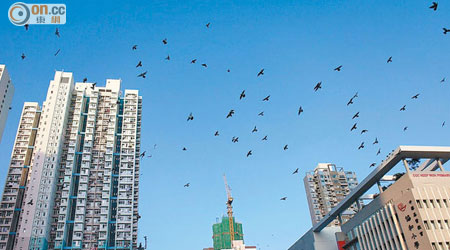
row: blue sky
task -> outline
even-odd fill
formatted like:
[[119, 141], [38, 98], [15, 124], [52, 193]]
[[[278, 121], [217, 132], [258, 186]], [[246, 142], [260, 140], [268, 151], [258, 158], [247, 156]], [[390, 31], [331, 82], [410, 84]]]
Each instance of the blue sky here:
[[[226, 173], [235, 199], [234, 208], [236, 219], [243, 223], [246, 244], [273, 250], [288, 249], [311, 225], [302, 180], [305, 172], [314, 168], [318, 162], [331, 162], [357, 173], [360, 181], [371, 171], [368, 166], [373, 162], [380, 162], [387, 153], [400, 145], [448, 145], [450, 120], [449, 94], [450, 90], [450, 35], [442, 34], [442, 28], [450, 26], [450, 4], [441, 0], [437, 12], [427, 9], [432, 1], [334, 1], [248, 1], [67, 1], [67, 24], [59, 26], [61, 38], [54, 36], [55, 26], [31, 26], [28, 32], [11, 24], [7, 17], [7, 10], [14, 1], [0, 1], [0, 63], [7, 65], [16, 89], [13, 104], [0, 148], [0, 182], [3, 186], [22, 104], [26, 101], [42, 102], [55, 70], [74, 72], [75, 80], [80, 81], [85, 77], [103, 87], [106, 78], [122, 78], [124, 88], [139, 89], [143, 98], [142, 149], [153, 156], [142, 161], [140, 208], [140, 241], [147, 234], [149, 238], [149, 249], [201, 249], [212, 245], [212, 224], [226, 212], [226, 196], [222, 175]], [[352, 117], [359, 110], [358, 131], [350, 132]], [[375, 156], [379, 146], [371, 146], [377, 136], [383, 154]], [[360, 94], [352, 106], [345, 105], [356, 92]], [[137, 74], [148, 69], [148, 79], [136, 78]], [[230, 108], [237, 112], [232, 118], [224, 119]], [[323, 88], [315, 93], [313, 88], [320, 80]], [[266, 70], [263, 77], [255, 77], [262, 67]], [[245, 88], [247, 97], [239, 101], [239, 95]], [[190, 112], [195, 116], [194, 121], [185, 122]], [[142, 70], [134, 67], [140, 59], [143, 64]], [[232, 136], [239, 136], [239, 143], [231, 143]], [[295, 168], [300, 168], [300, 175], [290, 175]], [[362, 141], [367, 142], [364, 149], [356, 150]], [[267, 95], [272, 95], [269, 102], [260, 101]], [[341, 72], [332, 71], [338, 65], [343, 65]], [[253, 150], [253, 156], [246, 158], [247, 150]], [[305, 112], [297, 117], [300, 104]], [[130, 50], [133, 44], [138, 44], [138, 51]], [[250, 133], [255, 125], [260, 130], [256, 133]], [[186, 182], [192, 183], [190, 188], [182, 188]], [[360, 135], [361, 129], [369, 129], [368, 133]], [[20, 57], [22, 52], [28, 56], [24, 61]], [[260, 141], [264, 135], [268, 135], [268, 141]], [[444, 76], [448, 79], [443, 85], [440, 81]], [[445, 119], [449, 126], [440, 127]], [[161, 41], [165, 38], [169, 39], [166, 46]], [[410, 99], [419, 92], [418, 100]], [[393, 63], [385, 63], [391, 55]], [[406, 112], [398, 111], [405, 104]], [[262, 118], [257, 114], [262, 111], [266, 114]], [[221, 136], [212, 136], [217, 129]], [[197, 64], [188, 63], [196, 57]], [[60, 48], [59, 56], [52, 56]], [[163, 60], [169, 54], [171, 61]], [[287, 195], [287, 201], [278, 200]], [[286, 143], [290, 149], [282, 150]], [[205, 62], [209, 68], [200, 67]]]

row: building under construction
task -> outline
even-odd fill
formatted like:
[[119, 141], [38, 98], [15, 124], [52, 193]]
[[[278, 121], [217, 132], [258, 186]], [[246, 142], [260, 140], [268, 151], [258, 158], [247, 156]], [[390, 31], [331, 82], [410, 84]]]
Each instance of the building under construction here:
[[223, 216], [221, 222], [218, 222], [213, 225], [213, 248], [204, 248], [204, 250], [237, 250], [252, 249], [256, 249], [256, 246], [246, 246], [244, 245], [242, 224], [236, 222], [233, 213], [232, 207], [233, 199], [231, 194], [231, 190], [227, 183], [226, 178], [224, 174], [224, 179], [227, 196], [227, 216]]
[[[236, 222], [234, 217], [230, 218], [224, 215], [221, 222], [213, 225], [213, 236], [214, 250], [232, 249], [232, 240], [243, 240], [243, 235], [242, 224]], [[232, 233], [230, 232], [230, 228], [232, 228], [234, 229]], [[230, 227], [230, 221], [234, 224]]]

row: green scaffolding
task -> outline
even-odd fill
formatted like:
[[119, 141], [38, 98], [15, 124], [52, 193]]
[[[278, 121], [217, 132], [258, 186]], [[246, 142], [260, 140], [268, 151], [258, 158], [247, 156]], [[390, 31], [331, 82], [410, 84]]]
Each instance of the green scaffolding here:
[[[232, 248], [232, 244], [230, 236], [229, 218], [224, 216], [221, 223], [217, 223], [213, 225], [213, 234], [214, 250], [230, 249]], [[235, 222], [235, 218], [233, 216], [234, 234], [234, 240], [243, 240], [243, 232], [242, 225], [241, 223], [237, 223]]]

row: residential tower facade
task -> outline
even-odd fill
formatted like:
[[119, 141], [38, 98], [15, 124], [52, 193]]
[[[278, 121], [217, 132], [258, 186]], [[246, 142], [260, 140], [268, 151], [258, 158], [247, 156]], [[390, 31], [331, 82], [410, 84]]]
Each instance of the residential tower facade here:
[[0, 143], [2, 138], [3, 133], [6, 123], [9, 111], [11, 107], [13, 97], [14, 93], [14, 87], [12, 83], [8, 72], [5, 65], [0, 65]]
[[47, 96], [39, 116], [34, 144], [25, 191], [17, 227], [13, 233], [15, 237], [7, 245], [19, 250], [69, 249], [136, 249], [137, 245], [138, 207], [142, 100], [137, 90], [129, 90], [121, 91], [121, 80], [107, 79], [105, 87], [98, 87], [91, 83], [75, 83], [71, 73], [57, 71], [48, 89]]
[[[358, 184], [355, 172], [346, 171], [342, 168], [337, 167], [333, 164], [327, 163], [319, 163], [314, 171], [308, 172], [304, 178], [304, 182], [310, 213], [311, 220], [313, 225], [320, 221], [327, 213], [349, 194], [351, 190], [355, 188]], [[341, 216], [341, 220], [346, 221], [351, 218], [354, 209], [356, 209], [356, 203], [351, 209]], [[340, 224], [339, 220], [335, 220], [330, 226]]]

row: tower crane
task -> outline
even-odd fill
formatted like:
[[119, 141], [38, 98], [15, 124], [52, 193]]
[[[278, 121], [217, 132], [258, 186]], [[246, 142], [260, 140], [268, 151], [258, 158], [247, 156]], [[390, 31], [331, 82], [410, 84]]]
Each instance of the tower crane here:
[[234, 227], [233, 214], [232, 205], [233, 199], [231, 194], [231, 190], [227, 183], [227, 180], [225, 174], [223, 175], [226, 190], [227, 196], [227, 200], [226, 205], [227, 203], [227, 212], [229, 221], [229, 225], [230, 239], [233, 243], [235, 234], [234, 233]]

